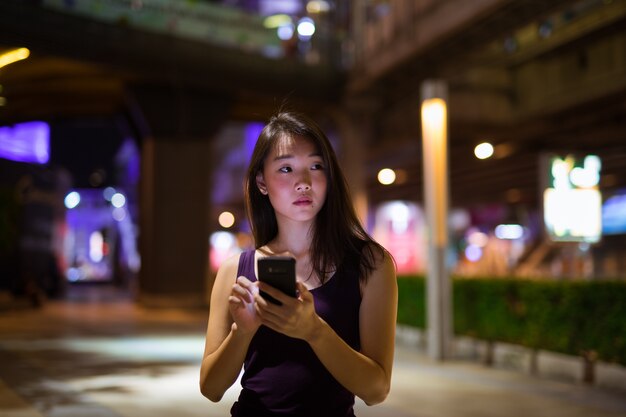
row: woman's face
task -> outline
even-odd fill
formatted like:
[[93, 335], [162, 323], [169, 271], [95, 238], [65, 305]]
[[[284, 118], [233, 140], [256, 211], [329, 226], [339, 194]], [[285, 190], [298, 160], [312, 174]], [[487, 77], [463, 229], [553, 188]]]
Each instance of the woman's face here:
[[257, 175], [256, 182], [261, 192], [268, 195], [277, 217], [277, 221], [286, 220], [305, 222], [313, 221], [325, 202], [327, 190], [327, 181], [324, 163], [322, 157], [312, 141], [298, 136], [291, 137], [285, 136], [277, 141], [266, 157], [263, 170]]

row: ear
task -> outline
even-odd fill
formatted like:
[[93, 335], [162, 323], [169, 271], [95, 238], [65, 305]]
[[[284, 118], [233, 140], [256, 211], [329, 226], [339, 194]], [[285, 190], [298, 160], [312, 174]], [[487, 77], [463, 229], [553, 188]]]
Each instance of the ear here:
[[262, 194], [267, 195], [268, 193], [266, 184], [264, 180], [263, 173], [259, 172], [256, 177], [256, 184], [259, 190]]

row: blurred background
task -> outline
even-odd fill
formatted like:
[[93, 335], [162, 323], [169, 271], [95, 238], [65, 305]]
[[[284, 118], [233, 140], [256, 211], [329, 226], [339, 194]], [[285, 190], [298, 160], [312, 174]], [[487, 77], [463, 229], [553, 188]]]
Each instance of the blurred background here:
[[147, 303], [205, 304], [215, 268], [224, 257], [250, 246], [249, 228], [243, 211], [242, 178], [254, 142], [268, 116], [283, 106], [310, 113], [327, 130], [345, 167], [359, 212], [369, 231], [395, 255], [401, 274], [423, 274], [426, 261], [419, 87], [428, 79], [444, 80], [448, 90], [450, 267], [459, 276], [525, 276], [564, 280], [624, 279], [626, 275], [626, 68], [623, 1], [436, 1], [172, 0], [52, 0], [8, 1], [0, 5], [0, 127], [2, 289], [18, 294], [26, 292], [61, 297], [70, 284], [85, 282], [113, 282]]
[[[420, 89], [433, 78], [446, 85], [448, 113], [449, 242], [445, 257], [456, 287], [459, 281], [548, 284], [525, 298], [524, 287], [507, 287], [494, 295], [514, 322], [535, 317], [528, 312], [543, 302], [585, 312], [564, 331], [562, 341], [547, 347], [593, 359], [600, 348], [570, 342], [605, 318], [613, 327], [601, 334], [585, 333], [588, 340], [602, 338], [605, 361], [625, 363], [626, 277], [626, 0], [345, 0], [3, 0], [0, 4], [0, 302], [25, 301], [38, 307], [52, 300], [70, 300], [76, 287], [111, 290], [142, 307], [206, 308], [215, 271], [222, 260], [253, 245], [243, 207], [242, 178], [257, 136], [268, 117], [282, 107], [306, 112], [319, 122], [331, 139], [344, 168], [359, 213], [368, 231], [395, 255], [401, 282], [422, 282], [428, 266], [425, 211]], [[512, 335], [510, 321], [491, 336], [475, 322], [465, 323], [455, 311], [455, 332], [543, 347], [536, 334]], [[423, 328], [422, 311], [406, 310], [399, 319]]]

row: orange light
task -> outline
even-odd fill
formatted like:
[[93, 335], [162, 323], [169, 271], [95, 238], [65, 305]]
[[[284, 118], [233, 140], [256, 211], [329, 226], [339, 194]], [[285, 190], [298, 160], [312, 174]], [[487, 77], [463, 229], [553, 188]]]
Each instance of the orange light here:
[[0, 55], [0, 68], [18, 61], [26, 59], [30, 56], [30, 51], [26, 48], [19, 48], [17, 49], [11, 50]]

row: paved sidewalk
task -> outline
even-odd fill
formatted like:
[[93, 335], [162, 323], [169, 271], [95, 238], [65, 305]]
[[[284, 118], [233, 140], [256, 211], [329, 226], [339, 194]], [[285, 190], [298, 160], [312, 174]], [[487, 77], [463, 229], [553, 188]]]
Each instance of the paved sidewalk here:
[[[239, 388], [231, 388], [220, 403], [214, 404], [203, 398], [198, 390], [198, 377], [206, 320], [206, 311], [145, 310], [124, 299], [96, 296], [62, 302], [50, 302], [38, 310], [22, 307], [18, 309], [0, 309], [0, 417], [84, 417], [226, 416]], [[397, 346], [392, 391], [384, 404], [372, 407], [357, 402], [357, 415], [361, 417], [510, 416], [626, 417], [626, 399], [623, 394], [586, 386], [541, 379], [516, 372], [488, 368], [473, 362], [454, 361], [441, 364], [431, 363], [421, 352], [405, 347]]]

